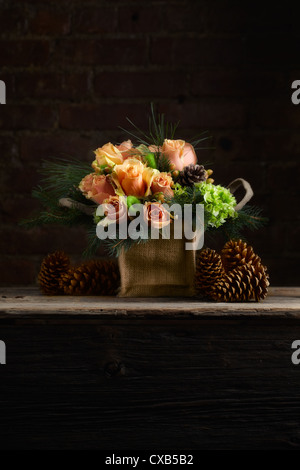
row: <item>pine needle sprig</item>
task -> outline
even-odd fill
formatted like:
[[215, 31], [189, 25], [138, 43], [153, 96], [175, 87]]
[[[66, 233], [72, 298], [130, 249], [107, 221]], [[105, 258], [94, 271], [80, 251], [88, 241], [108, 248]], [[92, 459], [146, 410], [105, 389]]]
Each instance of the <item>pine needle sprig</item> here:
[[206, 147], [199, 146], [200, 143], [207, 140], [212, 139], [212, 136], [210, 135], [204, 135], [209, 133], [208, 132], [210, 131], [206, 130], [192, 137], [189, 141], [194, 148], [196, 150], [211, 149], [215, 149], [215, 147], [210, 147], [212, 146]]
[[[232, 219], [228, 219], [222, 226], [217, 229], [218, 234], [222, 234], [225, 240], [242, 238], [240, 239], [246, 240], [243, 234], [243, 230], [247, 229], [252, 231], [257, 230], [265, 226], [268, 222], [268, 218], [261, 216], [263, 210], [257, 206], [246, 204], [241, 210], [237, 211], [238, 217]], [[207, 232], [213, 233], [216, 229], [214, 228], [208, 228]]]
[[83, 252], [83, 257], [86, 258], [92, 258], [97, 255], [97, 253], [100, 248], [102, 244], [102, 240], [99, 239], [96, 234], [96, 226], [93, 224], [92, 226], [88, 227], [86, 232], [87, 234], [87, 245], [84, 251]]
[[126, 119], [134, 129], [132, 132], [122, 127], [120, 129], [131, 136], [139, 143], [147, 146], [148, 147], [151, 145], [158, 148], [162, 146], [165, 139], [174, 139], [174, 138], [179, 122], [175, 123], [166, 122], [164, 114], [159, 114], [156, 116], [153, 103], [151, 103], [151, 112], [149, 118], [148, 129], [148, 133], [142, 130], [127, 117]]
[[167, 156], [162, 153], [157, 152], [155, 156], [156, 157], [156, 161], [157, 167], [160, 172], [167, 172], [167, 173], [171, 171], [171, 165], [170, 161]]
[[48, 191], [57, 196], [57, 198], [74, 195], [77, 197], [80, 192], [78, 190], [78, 186], [81, 180], [88, 174], [92, 172], [91, 166], [89, 164], [75, 160], [65, 160], [63, 159], [58, 161], [50, 161], [44, 160], [40, 172], [44, 177], [42, 181], [43, 188]]
[[70, 209], [59, 206], [57, 199], [53, 193], [49, 193], [40, 187], [32, 191], [33, 197], [39, 201], [43, 207], [37, 214], [28, 219], [24, 219], [19, 222], [20, 225], [28, 228], [32, 228], [52, 224], [56, 224], [70, 226], [75, 226], [79, 225], [86, 226], [91, 226], [93, 223], [93, 218], [74, 208]]

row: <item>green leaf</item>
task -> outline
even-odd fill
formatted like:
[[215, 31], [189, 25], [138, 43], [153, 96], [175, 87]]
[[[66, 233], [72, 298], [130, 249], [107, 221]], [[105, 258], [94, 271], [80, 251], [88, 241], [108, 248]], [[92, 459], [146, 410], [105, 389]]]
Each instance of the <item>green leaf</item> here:
[[143, 156], [145, 161], [146, 163], [147, 161], [148, 166], [154, 169], [157, 169], [157, 164], [155, 156], [155, 153], [149, 152]]

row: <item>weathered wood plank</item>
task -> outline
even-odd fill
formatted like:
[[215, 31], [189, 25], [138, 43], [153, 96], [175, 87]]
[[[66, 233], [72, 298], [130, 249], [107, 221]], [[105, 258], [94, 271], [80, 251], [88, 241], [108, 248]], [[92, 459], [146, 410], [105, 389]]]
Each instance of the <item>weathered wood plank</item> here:
[[217, 304], [188, 299], [127, 299], [91, 297], [43, 297], [37, 290], [25, 289], [2, 289], [0, 293], [0, 337], [7, 345], [7, 364], [0, 367], [0, 449], [92, 449], [119, 450], [134, 449], [213, 450], [217, 449], [236, 450], [300, 449], [300, 366], [291, 364], [292, 341], [300, 338], [300, 289], [273, 288], [265, 302], [242, 304]]
[[270, 294], [263, 302], [229, 303], [206, 302], [195, 299], [170, 299], [166, 298], [150, 299], [127, 299], [115, 297], [81, 297], [59, 296], [42, 296], [37, 289], [26, 289], [21, 290], [13, 289], [1, 289], [0, 294], [0, 318], [14, 317], [23, 318], [32, 317], [62, 316], [62, 315], [75, 317], [84, 315], [102, 317], [108, 316], [116, 317], [141, 316], [145, 317], [150, 316], [182, 317], [201, 316], [221, 316], [242, 315], [261, 316], [298, 317], [300, 310], [300, 288], [276, 288], [270, 289]]
[[300, 322], [294, 319], [287, 325], [281, 319], [265, 320], [228, 319], [224, 321], [213, 318], [195, 321], [148, 322], [132, 319], [113, 321], [108, 320], [90, 324], [30, 324], [1, 326], [1, 336], [8, 346], [8, 364], [0, 369], [1, 448], [84, 449], [180, 449], [300, 449], [300, 370], [291, 363], [291, 342], [300, 336]]

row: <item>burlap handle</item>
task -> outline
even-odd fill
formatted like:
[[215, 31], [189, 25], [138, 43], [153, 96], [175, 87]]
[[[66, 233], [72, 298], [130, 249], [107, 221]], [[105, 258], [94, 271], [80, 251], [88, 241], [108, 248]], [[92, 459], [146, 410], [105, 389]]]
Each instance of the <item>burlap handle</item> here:
[[247, 181], [242, 178], [238, 178], [234, 180], [228, 185], [228, 188], [232, 194], [234, 194], [238, 188], [243, 187], [245, 191], [245, 194], [241, 201], [236, 205], [235, 210], [237, 211], [241, 209], [245, 206], [245, 204], [249, 202], [253, 195], [254, 194], [251, 185]]

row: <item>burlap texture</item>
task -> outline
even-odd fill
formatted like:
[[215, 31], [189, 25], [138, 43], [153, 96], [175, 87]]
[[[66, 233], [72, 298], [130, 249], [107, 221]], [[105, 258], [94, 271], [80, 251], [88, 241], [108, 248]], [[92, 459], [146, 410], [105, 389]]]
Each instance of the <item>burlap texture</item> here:
[[145, 243], [136, 244], [126, 252], [122, 251], [119, 257], [119, 266], [121, 278], [121, 285], [118, 297], [190, 297], [194, 295], [195, 251], [191, 250], [185, 250], [185, 240], [163, 239], [157, 240], [150, 240]]

